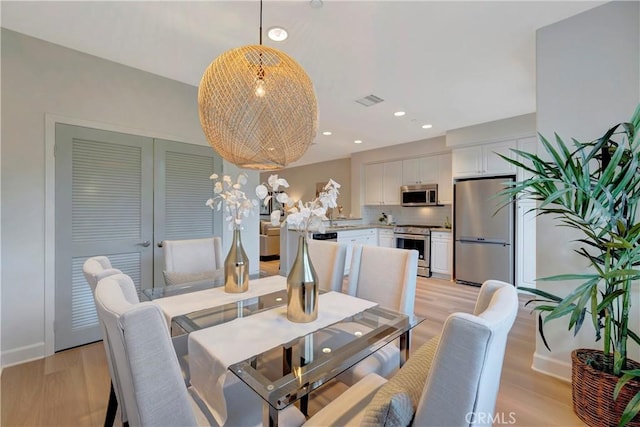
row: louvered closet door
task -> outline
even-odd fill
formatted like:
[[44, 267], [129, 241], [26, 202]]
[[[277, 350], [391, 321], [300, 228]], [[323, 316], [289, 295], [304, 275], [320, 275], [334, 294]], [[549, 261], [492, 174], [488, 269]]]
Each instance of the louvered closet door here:
[[55, 351], [101, 339], [92, 293], [82, 273], [82, 265], [89, 256], [107, 255], [114, 267], [131, 276], [138, 288], [151, 286], [153, 266], [153, 140], [149, 138], [66, 125], [56, 124], [56, 286]]
[[162, 272], [164, 268], [164, 253], [159, 244], [164, 240], [171, 240], [201, 238], [221, 235], [220, 221], [221, 215], [205, 205], [206, 201], [213, 196], [213, 185], [209, 177], [213, 172], [222, 173], [222, 159], [209, 147], [155, 139], [154, 149], [155, 169], [154, 228], [154, 286], [165, 286]]

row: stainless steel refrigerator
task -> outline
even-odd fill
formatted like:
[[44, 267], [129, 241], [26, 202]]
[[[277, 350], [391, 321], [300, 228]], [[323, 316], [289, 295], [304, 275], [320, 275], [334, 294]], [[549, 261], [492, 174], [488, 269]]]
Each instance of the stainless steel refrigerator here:
[[495, 178], [460, 180], [454, 184], [454, 234], [455, 238], [454, 271], [456, 282], [465, 284], [480, 285], [486, 280], [494, 279], [514, 284], [514, 246], [514, 206], [511, 204], [497, 210], [505, 202], [495, 195], [505, 188], [505, 183], [514, 179], [510, 177], [499, 177]]

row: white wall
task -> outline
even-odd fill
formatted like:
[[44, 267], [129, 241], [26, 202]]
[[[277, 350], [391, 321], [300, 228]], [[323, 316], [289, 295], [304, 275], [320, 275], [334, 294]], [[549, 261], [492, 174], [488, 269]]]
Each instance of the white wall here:
[[[569, 141], [572, 136], [585, 142], [600, 137], [610, 126], [629, 119], [640, 99], [640, 2], [611, 2], [537, 31], [537, 129], [546, 138], [553, 138], [554, 131]], [[573, 253], [574, 244], [570, 243], [576, 236], [547, 217], [539, 217], [537, 224], [537, 277], [582, 271], [587, 264], [583, 258]], [[602, 348], [602, 344], [594, 342], [593, 328], [585, 323], [584, 332], [574, 339], [567, 331], [567, 319], [563, 318], [546, 324], [545, 332], [553, 351], [549, 353], [538, 338], [533, 368], [565, 378], [570, 378], [570, 351], [579, 347]], [[636, 283], [632, 311], [632, 327], [636, 332], [640, 332], [640, 294]], [[551, 283], [538, 282], [539, 289], [565, 294], [574, 286], [557, 282]], [[630, 356], [639, 361], [640, 350], [629, 340]]]
[[[341, 185], [340, 192], [337, 202], [339, 206], [343, 206], [343, 214], [348, 217], [351, 212], [351, 199], [350, 158], [345, 158], [296, 167], [287, 168], [282, 170], [273, 172], [286, 179], [290, 185], [287, 194], [296, 200], [301, 200], [305, 202], [313, 200], [316, 196], [316, 183], [322, 182], [326, 183], [330, 178], [337, 182]], [[260, 174], [261, 178], [261, 182], [265, 183], [272, 172], [264, 172]], [[333, 216], [337, 218], [337, 211]]]
[[[2, 299], [1, 304], [2, 366], [45, 355], [45, 330], [52, 327], [44, 321], [52, 315], [45, 311], [45, 300], [50, 301], [52, 288], [44, 283], [51, 279], [45, 271], [45, 217], [52, 207], [45, 204], [45, 164], [50, 154], [45, 152], [45, 113], [91, 123], [104, 124], [104, 128], [148, 136], [206, 145], [199, 121], [197, 107], [197, 88], [2, 29], [1, 59], [2, 145], [1, 164], [2, 250], [1, 269]], [[243, 242], [252, 260], [252, 272], [257, 271], [259, 246], [256, 216], [250, 220], [255, 223], [244, 236]]]
[[513, 117], [480, 124], [446, 131], [446, 146], [454, 148], [468, 144], [478, 144], [510, 139], [516, 139], [524, 137], [528, 137], [535, 134], [536, 128], [536, 113], [522, 115]]
[[[2, 260], [2, 226], [1, 228], [2, 220], [2, 204], [1, 206], [2, 195], [2, 137], [0, 133], [0, 260]], [[2, 320], [2, 264], [0, 261], [0, 379], [2, 374], [2, 368], [3, 366], [1, 360], [2, 338], [2, 326], [1, 328]], [[2, 129], [2, 104], [0, 101], [0, 129]], [[0, 82], [2, 81], [2, 77], [1, 66], [0, 69]], [[0, 393], [0, 402], [2, 401], [1, 396], [1, 390]], [[0, 22], [1, 20], [1, 10], [0, 12]], [[0, 35], [0, 43], [1, 41], [1, 33]], [[1, 416], [1, 408], [0, 410], [0, 418]]]

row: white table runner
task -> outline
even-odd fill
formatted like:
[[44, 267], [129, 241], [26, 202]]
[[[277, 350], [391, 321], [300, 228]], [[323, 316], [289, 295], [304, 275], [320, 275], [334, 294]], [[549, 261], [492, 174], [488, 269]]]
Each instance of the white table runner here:
[[151, 301], [160, 307], [167, 320], [169, 327], [171, 327], [172, 318], [178, 316], [197, 311], [239, 301], [250, 298], [264, 295], [281, 290], [286, 289], [286, 277], [280, 276], [271, 276], [262, 278], [249, 281], [249, 287], [248, 291], [241, 293], [228, 293], [224, 291], [224, 286], [157, 299]]
[[318, 330], [377, 305], [378, 304], [337, 292], [330, 292], [319, 295], [318, 310], [318, 317], [315, 321], [307, 323], [296, 323], [288, 321], [286, 317], [286, 306], [276, 308], [244, 318], [239, 318], [223, 324], [193, 332], [189, 335], [188, 346], [190, 372], [192, 385], [207, 404], [220, 426], [225, 424], [227, 415], [224, 386], [229, 366], [299, 337]]

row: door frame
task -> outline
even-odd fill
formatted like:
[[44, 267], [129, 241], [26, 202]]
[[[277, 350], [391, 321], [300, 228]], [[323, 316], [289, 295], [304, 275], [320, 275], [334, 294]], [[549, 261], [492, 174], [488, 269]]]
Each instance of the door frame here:
[[[157, 139], [173, 140], [178, 142], [188, 138], [179, 137], [162, 133], [101, 122], [53, 114], [45, 112], [45, 182], [44, 215], [45, 219], [44, 228], [44, 326], [44, 357], [54, 354], [55, 330], [55, 208], [55, 128], [58, 123], [115, 132], [124, 133]], [[207, 146], [206, 141], [202, 140], [202, 144], [187, 142], [187, 144]], [[203, 139], [200, 137], [193, 140]]]

